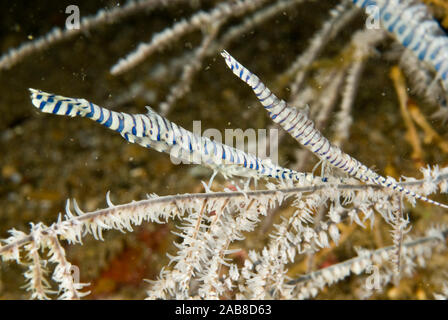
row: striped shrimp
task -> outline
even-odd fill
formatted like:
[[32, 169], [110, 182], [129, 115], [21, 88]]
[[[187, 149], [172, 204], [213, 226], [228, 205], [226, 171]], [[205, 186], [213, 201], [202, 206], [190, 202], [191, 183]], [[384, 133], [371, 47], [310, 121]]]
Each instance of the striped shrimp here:
[[435, 70], [437, 78], [441, 79], [445, 89], [448, 93], [448, 39], [447, 35], [440, 26], [438, 22], [433, 18], [424, 4], [414, 0], [353, 0], [352, 2], [357, 6], [364, 9], [372, 5], [379, 7], [379, 16], [382, 27], [391, 33], [405, 47], [412, 51], [420, 60], [425, 62]]
[[148, 114], [130, 114], [112, 111], [94, 104], [84, 99], [70, 98], [47, 93], [30, 88], [32, 104], [42, 112], [73, 117], [77, 116], [88, 118], [101, 124], [106, 127], [119, 133], [129, 142], [136, 143], [148, 148], [152, 148], [160, 152], [165, 152], [184, 162], [202, 164], [210, 167], [215, 171], [221, 172], [225, 177], [234, 175], [252, 178], [271, 177], [281, 180], [300, 182], [306, 181], [311, 182], [315, 179], [311, 174], [301, 173], [275, 165], [268, 159], [261, 159], [251, 154], [247, 154], [243, 151], [195, 134], [181, 127], [161, 116], [148, 106]]
[[233, 72], [237, 76], [251, 87], [260, 102], [268, 112], [271, 119], [280, 125], [301, 144], [323, 161], [330, 163], [331, 165], [364, 182], [369, 182], [398, 191], [406, 195], [444, 208], [448, 208], [448, 206], [434, 201], [405, 188], [399, 185], [390, 177], [385, 178], [376, 173], [329, 142], [318, 130], [314, 128], [314, 124], [305, 113], [291, 107], [284, 101], [277, 98], [261, 81], [256, 75], [252, 73], [242, 65], [226, 51], [222, 51], [222, 55], [225, 59], [226, 64]]

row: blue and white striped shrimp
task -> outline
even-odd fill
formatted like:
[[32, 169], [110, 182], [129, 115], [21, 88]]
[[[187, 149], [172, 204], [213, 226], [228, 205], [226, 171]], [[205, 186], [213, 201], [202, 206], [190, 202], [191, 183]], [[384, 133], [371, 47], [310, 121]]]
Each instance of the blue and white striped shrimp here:
[[84, 99], [70, 98], [47, 93], [30, 88], [32, 104], [42, 112], [73, 117], [77, 116], [88, 118], [101, 124], [106, 127], [119, 133], [129, 142], [136, 143], [148, 148], [152, 148], [160, 152], [165, 152], [188, 163], [194, 163], [206, 165], [226, 176], [240, 176], [253, 178], [272, 177], [280, 180], [301, 182], [305, 181], [312, 182], [314, 178], [311, 174], [301, 173], [275, 165], [268, 159], [263, 160], [255, 156], [212, 140], [207, 137], [198, 136], [161, 116], [148, 107], [148, 114], [130, 114], [112, 111], [94, 104]]
[[355, 5], [364, 9], [373, 5], [379, 7], [379, 14], [380, 22], [383, 28], [393, 34], [398, 41], [405, 47], [412, 51], [418, 59], [425, 62], [435, 70], [437, 78], [441, 79], [444, 88], [448, 93], [448, 39], [447, 35], [440, 26], [438, 22], [433, 18], [424, 4], [418, 1], [412, 0], [351, 0]]
[[306, 113], [289, 106], [286, 102], [276, 97], [261, 81], [257, 76], [249, 71], [227, 52], [223, 51], [221, 54], [225, 59], [226, 64], [233, 72], [237, 76], [251, 87], [258, 99], [267, 111], [272, 120], [280, 125], [301, 144], [316, 155], [323, 161], [330, 163], [333, 166], [342, 170], [346, 173], [364, 182], [369, 182], [398, 191], [406, 195], [444, 208], [448, 208], [448, 206], [434, 201], [405, 188], [399, 185], [390, 177], [386, 178], [376, 173], [329, 142], [314, 126], [313, 121], [309, 119]]

